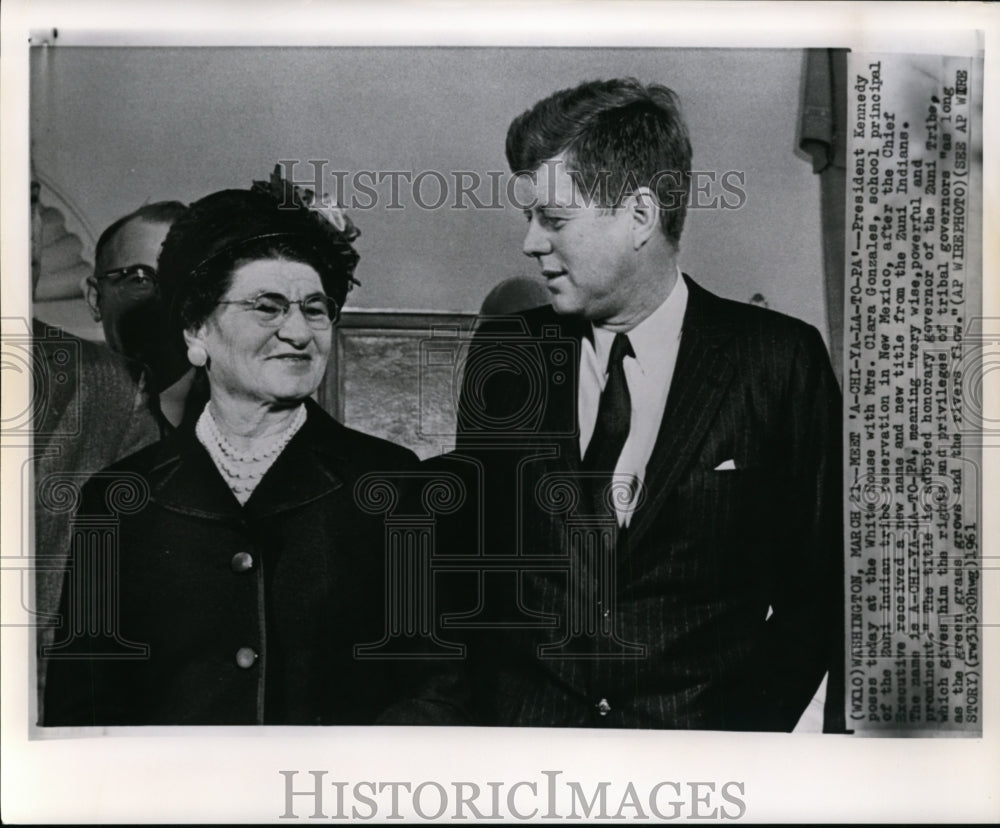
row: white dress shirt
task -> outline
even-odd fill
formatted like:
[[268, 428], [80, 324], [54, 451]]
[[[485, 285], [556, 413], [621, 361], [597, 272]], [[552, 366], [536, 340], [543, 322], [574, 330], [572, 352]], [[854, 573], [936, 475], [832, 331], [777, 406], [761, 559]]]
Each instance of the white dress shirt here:
[[[631, 499], [628, 503], [617, 502], [616, 509], [619, 525], [628, 526], [644, 483], [646, 470], [660, 427], [677, 358], [688, 295], [688, 290], [678, 268], [675, 285], [666, 299], [654, 312], [627, 333], [635, 356], [624, 358], [623, 367], [631, 401], [630, 431], [615, 468], [615, 476], [629, 475], [633, 481]], [[607, 364], [615, 333], [594, 324], [592, 341], [583, 337], [578, 390], [578, 403], [581, 458], [585, 453], [595, 427], [600, 397], [607, 380]]]

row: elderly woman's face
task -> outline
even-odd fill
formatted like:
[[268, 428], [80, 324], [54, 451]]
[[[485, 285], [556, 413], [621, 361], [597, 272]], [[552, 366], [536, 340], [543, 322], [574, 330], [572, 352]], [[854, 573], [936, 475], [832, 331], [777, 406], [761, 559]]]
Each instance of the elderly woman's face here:
[[295, 303], [324, 293], [318, 272], [306, 264], [279, 259], [254, 261], [241, 266], [233, 273], [232, 284], [222, 300], [238, 304], [220, 304], [195, 336], [209, 356], [208, 373], [213, 396], [222, 391], [229, 396], [257, 402], [286, 402], [305, 398], [318, 388], [326, 367], [332, 340], [332, 327], [319, 329], [307, 323], [299, 304], [292, 304], [281, 323], [270, 327], [261, 324], [254, 312], [238, 302], [251, 299], [263, 293], [280, 294]]

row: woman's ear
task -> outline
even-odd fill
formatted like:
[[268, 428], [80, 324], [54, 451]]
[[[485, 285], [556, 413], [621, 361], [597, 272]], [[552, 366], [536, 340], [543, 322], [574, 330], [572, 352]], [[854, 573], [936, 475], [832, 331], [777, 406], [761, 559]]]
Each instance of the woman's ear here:
[[183, 332], [184, 341], [187, 347], [187, 358], [189, 363], [196, 368], [201, 367], [208, 367], [208, 354], [204, 342], [204, 337], [205, 327], [204, 324], [197, 329], [188, 329]]
[[660, 210], [656, 195], [647, 187], [640, 187], [628, 197], [628, 207], [631, 211], [632, 221], [633, 246], [637, 250], [642, 247], [659, 228]]

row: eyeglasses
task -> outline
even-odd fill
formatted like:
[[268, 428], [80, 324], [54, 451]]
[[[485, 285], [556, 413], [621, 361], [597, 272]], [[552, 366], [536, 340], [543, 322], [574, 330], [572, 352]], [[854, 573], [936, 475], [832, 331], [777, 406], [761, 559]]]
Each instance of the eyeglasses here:
[[221, 305], [238, 305], [251, 312], [258, 323], [265, 327], [280, 327], [286, 321], [292, 305], [298, 305], [303, 317], [308, 325], [315, 330], [324, 330], [329, 328], [339, 315], [340, 307], [336, 300], [322, 294], [315, 294], [300, 300], [291, 300], [279, 293], [264, 292], [243, 300], [222, 300], [217, 303]]
[[107, 271], [97, 277], [99, 281], [106, 283], [114, 290], [127, 291], [138, 294], [154, 292], [158, 287], [158, 279], [155, 269], [149, 266], [141, 264], [136, 264], [121, 268]]

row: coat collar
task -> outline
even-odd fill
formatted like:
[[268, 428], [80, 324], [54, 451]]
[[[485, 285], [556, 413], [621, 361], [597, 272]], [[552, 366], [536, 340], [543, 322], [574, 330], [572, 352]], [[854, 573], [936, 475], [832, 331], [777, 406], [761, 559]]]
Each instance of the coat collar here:
[[197, 439], [192, 422], [183, 426], [162, 442], [149, 472], [149, 479], [152, 498], [167, 509], [199, 517], [239, 521], [268, 516], [308, 503], [342, 487], [349, 462], [347, 451], [350, 431], [330, 417], [312, 400], [306, 399], [307, 419], [266, 474], [245, 505], [241, 506], [219, 473], [207, 451]]

